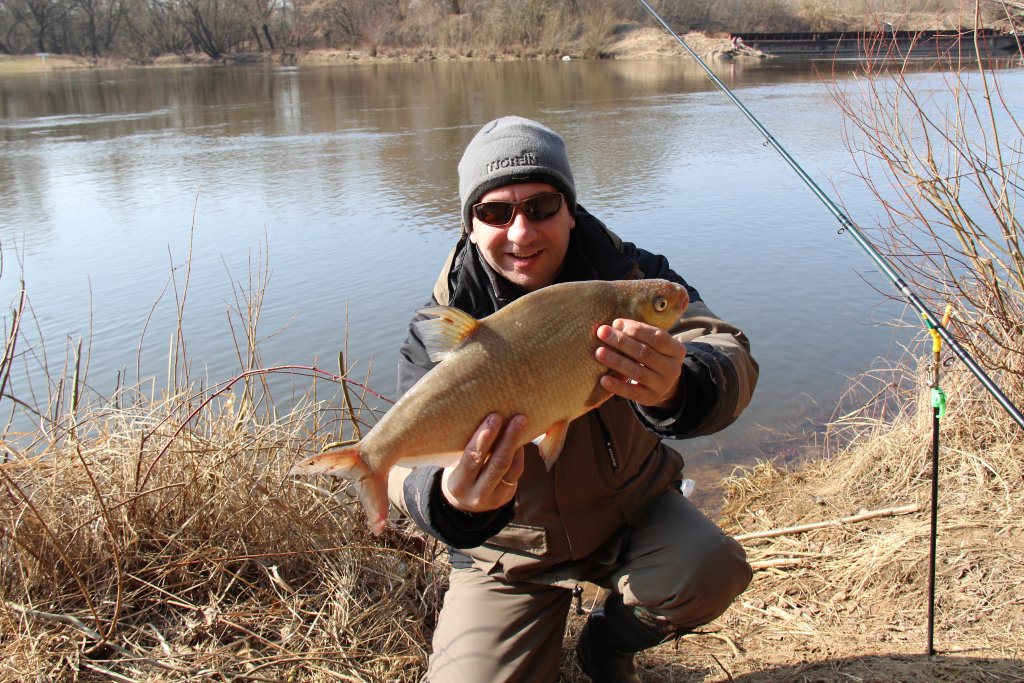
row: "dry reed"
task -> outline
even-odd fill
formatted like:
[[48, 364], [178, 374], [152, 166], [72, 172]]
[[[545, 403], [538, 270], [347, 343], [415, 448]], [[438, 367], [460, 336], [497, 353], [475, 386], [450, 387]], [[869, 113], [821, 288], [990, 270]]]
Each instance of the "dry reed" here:
[[284, 424], [250, 421], [240, 425], [230, 397], [210, 403], [184, 430], [166, 417], [178, 414], [175, 398], [158, 405], [105, 410], [85, 435], [54, 443], [30, 457], [16, 457], [0, 466], [5, 503], [2, 520], [3, 569], [0, 654], [5, 659], [6, 680], [74, 679], [91, 671], [121, 680], [151, 680], [155, 677], [266, 680], [414, 680], [440, 589], [424, 543], [395, 534], [382, 542], [368, 536], [356, 501], [286, 476], [289, 466], [317, 440], [304, 430], [316, 405], [295, 411]]
[[[0, 376], [3, 404], [25, 410], [39, 422], [36, 430], [6, 428], [0, 469], [0, 552], [5, 557], [0, 576], [0, 680], [293, 680], [412, 681], [421, 667], [445, 580], [432, 559], [436, 549], [417, 535], [393, 532], [381, 540], [368, 535], [361, 507], [342, 487], [328, 491], [329, 483], [291, 479], [286, 473], [297, 459], [359, 428], [369, 408], [346, 394], [350, 379], [311, 367], [261, 368], [253, 339], [267, 270], [256, 268], [256, 278], [238, 292], [239, 323], [233, 327], [242, 373], [226, 383], [200, 391], [187, 386], [184, 340], [177, 337], [169, 355], [169, 390], [163, 398], [147, 397], [141, 386], [117, 391], [107, 400], [79, 390], [87, 385], [80, 347], [62, 377], [45, 376], [46, 395], [11, 380], [26, 312], [24, 296], [7, 326]], [[307, 398], [278, 420], [264, 378], [275, 371], [309, 379]], [[350, 399], [341, 411], [314, 397], [322, 384]], [[176, 290], [175, 315], [181, 320], [187, 286]], [[38, 395], [44, 408], [33, 408], [31, 400]], [[15, 383], [26, 397], [14, 396]]]

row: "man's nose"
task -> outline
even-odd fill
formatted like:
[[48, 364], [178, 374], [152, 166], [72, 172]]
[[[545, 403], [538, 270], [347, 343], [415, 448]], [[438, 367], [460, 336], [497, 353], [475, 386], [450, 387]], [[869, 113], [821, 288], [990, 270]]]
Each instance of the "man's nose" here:
[[525, 215], [521, 207], [517, 207], [511, 223], [506, 230], [507, 240], [515, 242], [520, 242], [530, 238], [534, 235], [536, 231], [532, 222]]

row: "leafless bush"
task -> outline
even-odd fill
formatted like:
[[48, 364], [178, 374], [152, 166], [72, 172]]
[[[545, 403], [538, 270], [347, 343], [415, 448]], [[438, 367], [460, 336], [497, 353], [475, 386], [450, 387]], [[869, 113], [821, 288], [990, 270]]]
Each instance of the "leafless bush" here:
[[1021, 160], [1024, 153], [1024, 133], [1018, 113], [1001, 87], [998, 69], [988, 66], [981, 41], [939, 57], [942, 69], [930, 74], [911, 73], [907, 62], [865, 60], [863, 77], [833, 91], [846, 117], [848, 144], [858, 165], [858, 175], [882, 208], [874, 233], [886, 253], [935, 311], [953, 303], [956, 334], [985, 367], [999, 375], [1005, 392], [1019, 403], [1024, 396], [1024, 262], [1018, 203], [1024, 196]]

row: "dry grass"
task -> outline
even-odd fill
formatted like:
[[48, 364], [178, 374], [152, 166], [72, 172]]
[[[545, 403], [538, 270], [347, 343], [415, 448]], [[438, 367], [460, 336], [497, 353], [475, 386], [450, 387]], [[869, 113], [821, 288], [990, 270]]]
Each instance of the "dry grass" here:
[[285, 475], [298, 456], [323, 443], [338, 425], [323, 421], [333, 413], [310, 403], [278, 422], [254, 417], [251, 410], [236, 408], [235, 394], [221, 390], [204, 394], [172, 397], [155, 403], [141, 399], [130, 406], [94, 405], [67, 419], [63, 435], [24, 453], [8, 442], [0, 473], [4, 504], [0, 516], [0, 549], [5, 559], [0, 580], [0, 655], [5, 663], [0, 679], [13, 681], [90, 680], [415, 680], [425, 658], [425, 647], [443, 587], [428, 544], [420, 538], [393, 534], [382, 541], [369, 537], [356, 500]]
[[[25, 451], [8, 442], [0, 473], [5, 503], [0, 514], [0, 545], [3, 553], [0, 655], [5, 661], [2, 680], [297, 680], [414, 681], [421, 675], [445, 584], [446, 564], [422, 537], [395, 533], [382, 540], [368, 536], [358, 503], [315, 482], [290, 480], [285, 473], [298, 458], [364, 421], [361, 411], [333, 410], [314, 399], [317, 370], [290, 371], [313, 376], [308, 401], [279, 421], [257, 415], [257, 384], [242, 389], [242, 376], [214, 389], [152, 401], [127, 392], [67, 411]], [[1024, 504], [1024, 447], [1018, 431], [957, 363], [942, 372], [952, 409], [943, 420], [938, 582], [937, 658], [924, 657], [928, 539], [930, 408], [913, 400], [925, 397], [925, 372], [895, 371], [876, 380], [897, 394], [836, 420], [821, 458], [788, 472], [765, 462], [730, 480], [722, 524], [743, 539], [757, 571], [752, 586], [722, 619], [699, 632], [641, 655], [646, 681], [1019, 680], [1024, 604], [1017, 585], [1024, 549], [1019, 521]], [[910, 504], [921, 510], [763, 538], [742, 534], [843, 518], [865, 510], [885, 510]], [[585, 616], [570, 615], [562, 680], [585, 681], [573, 661], [572, 646]]]
[[[382, 539], [370, 537], [360, 504], [330, 482], [298, 480], [286, 475], [296, 461], [330, 441], [357, 434], [373, 416], [366, 400], [373, 393], [349, 376], [342, 355], [337, 376], [314, 366], [264, 367], [260, 357], [257, 329], [269, 271], [265, 251], [251, 259], [248, 282], [236, 283], [229, 323], [239, 365], [239, 375], [208, 388], [194, 389], [181, 324], [188, 297], [190, 266], [173, 270], [165, 294], [172, 293], [178, 332], [169, 348], [165, 395], [152, 389], [155, 379], [102, 398], [89, 388], [82, 342], [74, 342], [58, 375], [23, 289], [4, 331], [4, 351], [0, 358], [0, 404], [10, 414], [0, 449], [0, 659], [0, 681], [300, 680], [413, 681], [422, 667], [446, 574], [435, 558], [437, 548], [417, 534], [393, 532]], [[302, 398], [280, 419], [267, 377], [286, 373]]]
[[56, 55], [49, 56], [44, 59], [38, 56], [30, 56], [24, 55], [18, 56], [4, 55], [0, 54], [0, 75], [9, 75], [27, 73], [35, 73], [56, 70], [76, 69], [93, 67], [95, 64], [84, 59], [70, 56]]

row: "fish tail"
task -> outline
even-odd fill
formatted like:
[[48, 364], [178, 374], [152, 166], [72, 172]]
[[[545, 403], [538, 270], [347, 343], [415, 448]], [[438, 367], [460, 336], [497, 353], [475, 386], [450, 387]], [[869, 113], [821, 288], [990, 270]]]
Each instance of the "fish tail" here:
[[327, 474], [351, 481], [354, 486], [368, 518], [368, 524], [375, 535], [382, 533], [387, 524], [388, 508], [387, 487], [388, 471], [375, 471], [363, 459], [358, 443], [351, 445], [318, 454], [296, 464], [289, 473], [293, 475], [306, 475]]

